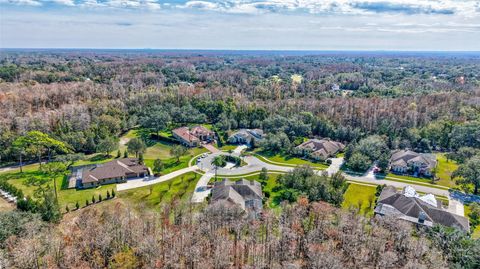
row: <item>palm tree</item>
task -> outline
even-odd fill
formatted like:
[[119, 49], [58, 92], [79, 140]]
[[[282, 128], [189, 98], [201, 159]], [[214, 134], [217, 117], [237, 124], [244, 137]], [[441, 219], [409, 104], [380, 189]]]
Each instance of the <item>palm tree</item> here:
[[211, 164], [214, 165], [215, 169], [215, 180], [217, 180], [217, 173], [218, 167], [223, 167], [225, 164], [225, 159], [223, 155], [218, 155], [220, 156], [215, 156], [212, 161]]

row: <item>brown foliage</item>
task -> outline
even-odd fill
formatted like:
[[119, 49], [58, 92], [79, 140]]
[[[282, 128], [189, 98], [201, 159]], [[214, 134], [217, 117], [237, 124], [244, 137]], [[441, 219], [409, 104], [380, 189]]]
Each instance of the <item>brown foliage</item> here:
[[[285, 205], [279, 215], [267, 210], [261, 219], [255, 220], [249, 219], [241, 210], [214, 205], [197, 212], [191, 212], [189, 207], [166, 208], [162, 213], [137, 213], [121, 204], [103, 211], [93, 208], [84, 209], [71, 221], [65, 222], [56, 227], [50, 227], [41, 233], [27, 233], [24, 237], [10, 239], [6, 253], [6, 259], [10, 268], [283, 268], [291, 266], [295, 268], [445, 268], [446, 264], [438, 251], [421, 235], [417, 238], [411, 237], [412, 227], [408, 224], [389, 219], [365, 219], [361, 216], [339, 210], [324, 203], [302, 203], [302, 205]], [[168, 218], [163, 213], [170, 211]]]

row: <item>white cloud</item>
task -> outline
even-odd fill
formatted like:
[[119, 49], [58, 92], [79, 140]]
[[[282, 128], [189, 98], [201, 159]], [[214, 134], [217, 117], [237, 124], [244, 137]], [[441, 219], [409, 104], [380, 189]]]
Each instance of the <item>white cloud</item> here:
[[63, 5], [70, 6], [75, 6], [75, 2], [72, 0], [51, 0], [51, 2], [52, 2]]
[[388, 13], [413, 14], [458, 14], [469, 17], [478, 16], [480, 3], [476, 0], [466, 0], [462, 1], [452, 0], [393, 0], [389, 1], [383, 0], [282, 0], [263, 1], [253, 0], [219, 0], [217, 1], [189, 1], [184, 4], [177, 4], [176, 7], [208, 10], [229, 13], [242, 13], [253, 14], [287, 12], [306, 12], [314, 14], [326, 13], [327, 14], [361, 14]]
[[161, 4], [155, 0], [108, 0], [104, 1], [92, 0], [84, 0], [79, 2], [79, 6], [91, 8], [102, 8], [100, 7], [108, 8], [112, 8], [123, 9], [121, 8], [130, 9], [142, 9], [157, 10], [161, 8]]
[[0, 3], [4, 4], [2, 3], [17, 5], [35, 6], [40, 6], [42, 5], [41, 1], [33, 0], [1, 0]]
[[0, 0], [0, 3], [8, 3], [18, 5], [40, 6], [44, 3], [54, 3], [67, 6], [100, 7], [135, 9], [148, 9], [153, 10], [160, 9], [162, 6], [169, 9], [173, 9], [177, 8], [181, 9], [204, 10], [226, 13], [260, 14], [271, 13], [297, 13], [326, 14], [343, 14], [364, 15], [384, 13], [397, 14], [424, 14], [428, 15], [437, 14], [450, 15], [454, 14], [466, 17], [478, 17], [480, 13], [480, 1], [476, 0], [360, 0], [250, 0], [186, 0], [182, 1], [174, 0]]

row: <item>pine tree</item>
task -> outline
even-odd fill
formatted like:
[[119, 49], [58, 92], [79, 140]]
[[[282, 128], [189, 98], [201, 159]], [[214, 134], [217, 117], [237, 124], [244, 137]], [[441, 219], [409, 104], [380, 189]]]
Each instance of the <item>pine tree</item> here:
[[114, 198], [116, 194], [113, 188], [112, 190], [112, 198]]
[[101, 194], [99, 194], [98, 197], [99, 202], [101, 202], [103, 200]]
[[87, 198], [85, 205], [86, 203], [86, 206], [89, 206], [89, 200]]
[[77, 211], [80, 207], [80, 205], [78, 201], [77, 201], [75, 206], [76, 208]]
[[94, 195], [92, 195], [92, 201], [91, 199], [92, 203], [93, 205], [96, 201], [96, 200]]
[[107, 190], [107, 192], [106, 196], [107, 200], [111, 198], [110, 192]]
[[69, 206], [67, 204], [65, 208], [67, 213], [70, 212]]

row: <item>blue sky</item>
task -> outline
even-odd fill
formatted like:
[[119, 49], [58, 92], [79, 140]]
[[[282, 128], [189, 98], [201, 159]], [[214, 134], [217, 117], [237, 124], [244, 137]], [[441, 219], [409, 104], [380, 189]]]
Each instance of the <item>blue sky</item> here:
[[255, 49], [288, 50], [433, 50], [480, 50], [480, 0], [463, 0], [338, 0], [286, 0], [264, 1], [242, 0], [192, 1], [170, 0], [164, 1], [156, 0], [0, 0], [0, 47], [7, 48], [159, 48], [182, 49]]

